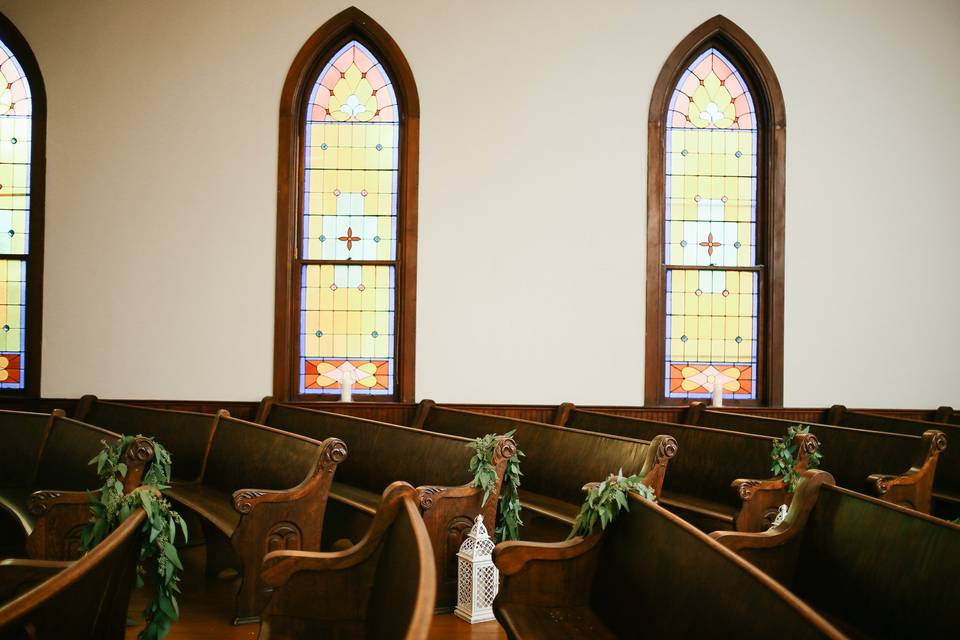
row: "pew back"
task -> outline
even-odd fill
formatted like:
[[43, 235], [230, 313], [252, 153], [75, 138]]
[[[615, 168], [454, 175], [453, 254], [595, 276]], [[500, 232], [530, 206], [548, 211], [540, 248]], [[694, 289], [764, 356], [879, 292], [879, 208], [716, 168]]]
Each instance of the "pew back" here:
[[960, 628], [960, 527], [859, 495], [825, 483], [806, 524], [796, 572], [788, 586], [799, 596], [819, 609], [846, 620], [873, 637], [948, 637]]
[[0, 603], [0, 639], [7, 640], [26, 638], [74, 638], [78, 640], [122, 640], [126, 629], [127, 609], [134, 580], [139, 549], [139, 530], [146, 516], [142, 510], [138, 510], [108, 536], [93, 550], [52, 577], [7, 603]]
[[[878, 473], [901, 474], [909, 470], [915, 461], [922, 446], [921, 438], [914, 436], [815, 424], [810, 424], [810, 432], [820, 441], [823, 458], [819, 467], [832, 473], [838, 484], [852, 489], [869, 493], [874, 491], [868, 476]], [[735, 430], [781, 438], [785, 436], [788, 428], [799, 422], [766, 417], [713, 410], [704, 410], [698, 414], [695, 424], [714, 428]]]
[[319, 440], [336, 437], [347, 443], [350, 453], [347, 459], [338, 466], [337, 482], [380, 494], [392, 482], [402, 480], [415, 486], [428, 485], [458, 486], [470, 481], [469, 464], [472, 452], [463, 438], [440, 434], [323, 411], [304, 409], [287, 405], [273, 404], [264, 422], [271, 426]]
[[942, 490], [945, 494], [949, 494], [953, 501], [960, 503], [960, 426], [944, 423], [934, 423], [849, 410], [842, 406], [836, 405], [827, 412], [827, 424], [853, 428], [889, 432], [919, 436], [932, 429], [941, 431], [947, 436], [948, 442], [954, 443], [953, 447], [949, 446], [941, 452], [934, 480], [935, 490]]
[[40, 453], [34, 485], [48, 489], [75, 490], [97, 489], [101, 483], [95, 466], [88, 462], [102, 451], [103, 443], [116, 444], [119, 435], [98, 427], [60, 416], [54, 416]]
[[106, 428], [119, 433], [134, 435], [139, 434], [153, 437], [171, 452], [175, 463], [172, 468], [173, 480], [192, 480], [198, 477], [215, 423], [215, 416], [210, 414], [141, 407], [121, 403], [102, 401], [93, 396], [84, 396], [78, 404], [77, 419]]
[[522, 462], [524, 490], [578, 505], [583, 501], [582, 487], [589, 482], [599, 481], [621, 469], [625, 475], [639, 473], [647, 467], [651, 456], [650, 442], [616, 436], [605, 435], [506, 417], [435, 406], [431, 406], [426, 414], [422, 429], [474, 439], [492, 433], [504, 434], [514, 430], [513, 438], [525, 455]]
[[33, 480], [43, 441], [52, 417], [48, 414], [11, 411], [0, 411], [0, 437], [4, 443], [0, 450], [0, 487], [27, 485]]
[[202, 484], [230, 493], [240, 488], [251, 488], [275, 490], [289, 489], [298, 485], [312, 476], [319, 461], [322, 443], [299, 435], [225, 416], [220, 416], [202, 472]]
[[798, 596], [841, 625], [855, 637], [875, 638], [926, 637], [952, 637], [960, 622], [960, 526], [835, 486], [829, 473], [818, 471], [804, 473], [786, 519], [765, 533], [716, 532], [711, 536], [784, 584]]
[[652, 421], [572, 408], [569, 412], [565, 426], [583, 430], [645, 440], [649, 440], [661, 434], [673, 436], [681, 447], [670, 463], [670, 469], [664, 481], [664, 490], [705, 499], [736, 507], [740, 506], [740, 499], [731, 486], [732, 481], [739, 478], [765, 478], [771, 476], [770, 455], [773, 439], [768, 436], [717, 429]]
[[833, 635], [836, 631], [806, 605], [768, 577], [682, 520], [658, 506], [631, 496], [631, 511], [622, 514], [609, 529], [602, 547], [591, 594], [593, 608], [619, 637], [638, 637], [637, 625], [642, 619], [643, 637], [728, 637], [741, 634], [747, 627], [753, 637], [823, 638]]

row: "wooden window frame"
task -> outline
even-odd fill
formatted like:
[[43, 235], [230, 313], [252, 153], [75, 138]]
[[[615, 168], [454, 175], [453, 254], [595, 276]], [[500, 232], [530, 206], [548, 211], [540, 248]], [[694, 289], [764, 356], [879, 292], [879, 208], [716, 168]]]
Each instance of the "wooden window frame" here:
[[299, 394], [300, 250], [300, 228], [303, 209], [304, 128], [307, 103], [316, 77], [333, 55], [349, 41], [356, 40], [369, 49], [386, 70], [396, 93], [400, 119], [399, 131], [398, 226], [395, 290], [395, 375], [393, 396], [354, 394], [353, 400], [363, 402], [414, 402], [416, 303], [417, 229], [419, 135], [419, 97], [411, 69], [399, 46], [383, 28], [359, 9], [351, 6], [324, 23], [306, 42], [296, 56], [287, 75], [281, 95], [279, 119], [278, 199], [274, 363], [274, 396], [281, 400], [320, 403], [340, 400], [338, 395]]
[[652, 94], [648, 118], [647, 245], [647, 281], [645, 384], [645, 405], [650, 406], [687, 405], [688, 399], [665, 397], [665, 294], [667, 265], [664, 258], [666, 118], [671, 96], [682, 74], [693, 60], [707, 48], [714, 47], [730, 59], [748, 83], [758, 115], [758, 148], [760, 153], [757, 182], [757, 264], [762, 265], [758, 327], [758, 397], [753, 400], [724, 400], [725, 404], [737, 406], [783, 406], [784, 210], [786, 124], [783, 98], [779, 82], [768, 59], [758, 45], [739, 27], [724, 16], [718, 15], [705, 22], [684, 38], [668, 57], [658, 77]]
[[0, 38], [13, 54], [23, 70], [30, 87], [32, 104], [32, 129], [30, 175], [30, 194], [28, 251], [23, 255], [9, 254], [0, 257], [4, 259], [22, 259], [26, 264], [25, 310], [24, 371], [24, 387], [20, 389], [0, 389], [0, 397], [40, 398], [41, 387], [44, 241], [46, 156], [46, 126], [47, 104], [44, 80], [35, 56], [27, 41], [14, 24], [0, 12]]

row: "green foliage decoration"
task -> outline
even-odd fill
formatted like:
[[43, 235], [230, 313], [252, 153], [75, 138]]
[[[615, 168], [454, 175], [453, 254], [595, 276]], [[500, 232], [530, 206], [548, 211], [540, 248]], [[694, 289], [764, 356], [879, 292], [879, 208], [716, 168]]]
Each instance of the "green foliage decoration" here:
[[[809, 433], [810, 425], [796, 425], [788, 428], [787, 437], [774, 439], [771, 454], [771, 469], [774, 474], [782, 477], [789, 493], [793, 493], [796, 489], [800, 476], [795, 467], [797, 456], [797, 447], [794, 441], [796, 436]], [[807, 469], [817, 469], [823, 454], [817, 451], [808, 455], [807, 460]]]
[[145, 473], [140, 487], [124, 495], [122, 479], [126, 476], [127, 466], [122, 460], [127, 447], [136, 439], [132, 436], [123, 436], [118, 444], [112, 446], [104, 441], [104, 448], [89, 464], [95, 464], [103, 484], [99, 492], [91, 494], [91, 519], [81, 535], [81, 550], [85, 552], [92, 549], [139, 507], [143, 508], [147, 516], [141, 531], [141, 545], [136, 580], [137, 588], [143, 586], [145, 576], [152, 571], [154, 575], [155, 591], [153, 600], [143, 612], [147, 624], [137, 637], [141, 640], [159, 640], [165, 637], [179, 616], [177, 596], [180, 592], [180, 572], [184, 570], [174, 545], [178, 527], [185, 542], [188, 536], [186, 523], [160, 492], [169, 486], [172, 459], [168, 451], [159, 443], [152, 439], [155, 458]]
[[[518, 447], [514, 456], [507, 460], [498, 505], [498, 517], [495, 538], [498, 543], [507, 540], [519, 540], [519, 531], [523, 524], [521, 517], [521, 508], [518, 491], [522, 476], [520, 459], [525, 455]], [[482, 504], [485, 504], [496, 485], [497, 475], [493, 460], [497, 434], [488, 434], [465, 445], [475, 451], [469, 463], [469, 471], [475, 475], [471, 485], [483, 489], [483, 497]], [[511, 438], [516, 430], [512, 430], [503, 435]]]
[[616, 474], [612, 474], [603, 482], [586, 485], [587, 495], [576, 518], [568, 538], [591, 535], [598, 520], [603, 530], [618, 516], [621, 509], [629, 511], [628, 492], [633, 492], [652, 502], [657, 502], [653, 489], [643, 483], [643, 476], [633, 475], [624, 478], [622, 468]]

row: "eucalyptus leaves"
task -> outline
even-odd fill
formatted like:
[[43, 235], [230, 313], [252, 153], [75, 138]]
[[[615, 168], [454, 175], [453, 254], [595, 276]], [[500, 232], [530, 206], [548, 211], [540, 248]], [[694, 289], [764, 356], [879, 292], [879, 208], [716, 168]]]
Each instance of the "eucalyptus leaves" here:
[[[518, 491], [521, 481], [520, 460], [525, 454], [518, 448], [515, 454], [507, 460], [498, 506], [498, 516], [495, 537], [497, 542], [508, 540], [519, 540], [519, 530], [523, 523], [520, 516], [521, 508]], [[469, 470], [475, 475], [471, 485], [480, 488], [484, 491], [482, 504], [486, 503], [497, 482], [497, 472], [493, 460], [498, 434], [488, 434], [465, 445], [475, 451], [469, 463]], [[503, 435], [508, 438], [513, 436], [515, 429]]]
[[[781, 476], [789, 493], [793, 493], [800, 478], [800, 472], [796, 467], [798, 450], [797, 435], [809, 435], [809, 426], [798, 425], [789, 427], [786, 438], [775, 438], [771, 453], [771, 469], [775, 475]], [[822, 455], [818, 450], [808, 453], [806, 469], [816, 469], [819, 465]]]
[[624, 477], [621, 468], [616, 475], [612, 474], [603, 482], [586, 486], [587, 496], [575, 521], [568, 539], [578, 536], [590, 535], [599, 520], [602, 530], [617, 517], [621, 509], [629, 511], [628, 492], [633, 492], [650, 501], [656, 501], [655, 493], [649, 486], [643, 483], [643, 477], [639, 475]]
[[91, 495], [91, 508], [92, 518], [82, 534], [82, 551], [90, 551], [141, 505], [148, 516], [143, 526], [137, 578], [137, 588], [144, 584], [143, 578], [151, 569], [155, 575], [156, 590], [153, 600], [143, 613], [148, 625], [139, 633], [140, 640], [158, 640], [166, 636], [173, 622], [180, 617], [176, 596], [179, 592], [179, 573], [183, 568], [174, 545], [178, 526], [186, 542], [187, 525], [160, 492], [167, 487], [170, 479], [171, 456], [163, 446], [153, 440], [155, 459], [144, 475], [142, 485], [124, 496], [122, 479], [126, 476], [127, 466], [123, 461], [123, 454], [136, 438], [124, 435], [120, 442], [112, 446], [104, 442], [104, 449], [89, 463], [97, 465], [98, 474], [104, 483], [100, 491]]

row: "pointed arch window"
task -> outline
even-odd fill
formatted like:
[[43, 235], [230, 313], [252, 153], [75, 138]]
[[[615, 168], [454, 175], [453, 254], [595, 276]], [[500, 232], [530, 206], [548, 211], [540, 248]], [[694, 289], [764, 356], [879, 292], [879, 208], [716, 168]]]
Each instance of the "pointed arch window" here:
[[288, 187], [280, 190], [278, 248], [278, 310], [275, 394], [283, 398], [306, 400], [337, 399], [348, 380], [355, 398], [378, 400], [412, 400], [415, 303], [416, 178], [418, 102], [411, 72], [397, 45], [383, 29], [357, 9], [348, 9], [323, 26], [306, 44], [293, 64], [285, 87], [281, 115], [280, 184]]
[[40, 394], [40, 363], [42, 304], [43, 223], [46, 103], [44, 85], [35, 57], [22, 35], [6, 17], [0, 15], [0, 393], [35, 396]]
[[648, 221], [648, 306], [646, 395], [648, 404], [682, 403], [711, 397], [714, 385], [722, 385], [725, 400], [747, 404], [778, 404], [782, 402], [783, 192], [783, 107], [778, 83], [767, 60], [753, 41], [730, 21], [719, 15], [696, 30], [672, 53], [659, 78], [651, 104]]

